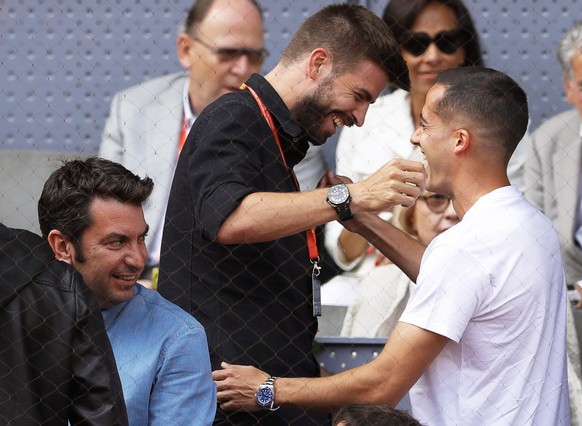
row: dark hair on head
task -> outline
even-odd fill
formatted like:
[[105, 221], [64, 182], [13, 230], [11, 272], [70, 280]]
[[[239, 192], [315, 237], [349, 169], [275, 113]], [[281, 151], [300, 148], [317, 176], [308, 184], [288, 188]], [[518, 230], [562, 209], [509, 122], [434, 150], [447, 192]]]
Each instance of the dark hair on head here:
[[337, 412], [332, 424], [336, 425], [341, 421], [345, 422], [346, 426], [421, 426], [420, 422], [405, 411], [396, 409], [386, 405], [362, 404], [351, 404], [343, 407]]
[[451, 9], [457, 18], [458, 27], [463, 31], [467, 40], [465, 47], [465, 61], [463, 66], [483, 66], [483, 62], [479, 38], [469, 11], [461, 0], [390, 0], [383, 12], [383, 20], [391, 30], [397, 40], [401, 44], [407, 39], [409, 32], [418, 16], [423, 8], [430, 4], [441, 4]]
[[445, 91], [434, 107], [433, 111], [443, 122], [453, 122], [457, 119], [467, 119], [476, 125], [474, 131], [479, 132], [484, 141], [493, 143], [492, 148], [499, 152], [498, 142], [503, 143], [507, 163], [526, 131], [529, 117], [527, 96], [524, 91], [514, 80], [504, 73], [490, 68], [476, 67], [461, 67], [444, 71], [437, 76], [436, 84], [444, 85]]
[[300, 26], [282, 55], [281, 64], [287, 66], [302, 59], [317, 48], [326, 48], [332, 56], [334, 74], [339, 75], [351, 69], [361, 61], [365, 59], [370, 60], [380, 66], [389, 79], [390, 83], [407, 90], [410, 85], [407, 66], [401, 55], [399, 46], [390, 30], [380, 18], [363, 6], [344, 4], [335, 4], [323, 8], [310, 17]]
[[62, 166], [51, 174], [45, 183], [38, 204], [39, 222], [43, 237], [46, 239], [51, 230], [58, 230], [70, 239], [74, 244], [78, 244], [84, 230], [91, 225], [92, 220], [89, 214], [89, 208], [92, 201], [98, 197], [107, 199], [111, 198], [121, 202], [141, 206], [149, 197], [153, 189], [153, 181], [149, 177], [142, 179], [128, 170], [120, 164], [98, 157], [90, 157], [86, 159], [76, 159], [64, 162]]
[[[213, 4], [217, 0], [196, 0], [192, 6], [189, 10], [184, 25], [183, 31], [193, 35], [196, 26], [202, 22], [207, 16], [209, 11]], [[262, 11], [259, 4], [256, 0], [248, 0], [251, 4], [255, 6], [261, 16], [262, 16]]]

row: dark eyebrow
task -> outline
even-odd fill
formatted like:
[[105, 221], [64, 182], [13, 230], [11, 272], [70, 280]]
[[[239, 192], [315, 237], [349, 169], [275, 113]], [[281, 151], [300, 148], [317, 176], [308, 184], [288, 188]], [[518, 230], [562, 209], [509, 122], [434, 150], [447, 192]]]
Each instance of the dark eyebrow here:
[[117, 233], [113, 232], [105, 236], [101, 241], [103, 243], [116, 240], [120, 240], [125, 241], [129, 239], [126, 234]]
[[[119, 239], [123, 241], [125, 241], [129, 240], [129, 237], [125, 234], [113, 232], [109, 234], [102, 239], [102, 243], [103, 242], [111, 241]], [[143, 237], [144, 237], [148, 234], [150, 226], [146, 224], [145, 230], [138, 236]]]

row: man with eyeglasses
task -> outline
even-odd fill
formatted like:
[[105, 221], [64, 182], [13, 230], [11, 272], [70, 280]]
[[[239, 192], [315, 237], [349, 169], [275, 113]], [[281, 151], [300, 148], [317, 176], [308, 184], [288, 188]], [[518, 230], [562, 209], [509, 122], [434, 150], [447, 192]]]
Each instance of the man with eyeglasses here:
[[[450, 196], [461, 221], [438, 236], [426, 247], [375, 215], [367, 212], [359, 213], [344, 225], [366, 238], [398, 265], [417, 285], [398, 323], [379, 356], [368, 364], [325, 378], [277, 378], [272, 388], [274, 405], [301, 407], [313, 411], [334, 410], [351, 403], [397, 404], [409, 390], [413, 414], [423, 425], [570, 425], [565, 345], [566, 301], [565, 279], [558, 238], [550, 220], [529, 203], [509, 181], [507, 174], [508, 161], [527, 128], [528, 112], [526, 95], [516, 82], [502, 72], [480, 67], [461, 67], [442, 72], [428, 93], [412, 143], [420, 148], [426, 159], [426, 190]], [[250, 366], [222, 364], [223, 370], [213, 371], [222, 410], [257, 410], [254, 395], [257, 387], [269, 374]]]
[[149, 201], [144, 207], [147, 222], [151, 225], [147, 240], [149, 256], [143, 278], [150, 279], [153, 271], [155, 287], [155, 274], [159, 261], [163, 221], [175, 167], [180, 151], [192, 124], [206, 106], [225, 93], [235, 90], [253, 73], [260, 71], [267, 54], [263, 42], [263, 19], [258, 3], [254, 0], [197, 0], [189, 10], [183, 29], [177, 40], [177, 55], [186, 72], [167, 75], [145, 82], [116, 94], [112, 101], [110, 113], [103, 134], [99, 154], [105, 158], [118, 162], [140, 176], [148, 176], [154, 180], [154, 189]]

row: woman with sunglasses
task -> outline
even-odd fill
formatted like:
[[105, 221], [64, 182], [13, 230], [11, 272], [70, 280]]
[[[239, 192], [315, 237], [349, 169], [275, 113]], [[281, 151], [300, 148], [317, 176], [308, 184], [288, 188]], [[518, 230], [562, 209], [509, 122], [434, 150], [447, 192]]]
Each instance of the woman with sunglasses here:
[[[406, 305], [411, 288], [415, 285], [396, 265], [389, 263], [375, 268], [367, 277], [360, 282], [357, 295], [353, 304], [348, 307], [342, 330], [340, 335], [351, 337], [386, 337], [390, 335]], [[395, 208], [392, 223], [427, 246], [437, 236], [459, 222], [459, 218], [452, 206], [451, 199], [444, 195], [426, 192], [420, 196], [415, 204], [409, 208], [400, 207]]]
[[[402, 54], [407, 63], [411, 82], [410, 92], [399, 89], [379, 98], [369, 109], [363, 127], [345, 127], [340, 135], [336, 153], [336, 174], [350, 177], [354, 181], [360, 181], [368, 177], [392, 158], [421, 159], [422, 155], [410, 142], [410, 138], [418, 124], [420, 114], [427, 92], [434, 83], [438, 73], [450, 68], [469, 65], [482, 65], [479, 40], [470, 14], [461, 0], [391, 0], [384, 10], [383, 19], [391, 29], [396, 39], [400, 42]], [[349, 305], [357, 292], [358, 283], [376, 266], [384, 261], [362, 237], [348, 232], [337, 222], [330, 222], [325, 229], [325, 245], [335, 262], [344, 272], [326, 283], [322, 289], [322, 300], [324, 304], [339, 305]], [[382, 215], [389, 221], [390, 212]]]

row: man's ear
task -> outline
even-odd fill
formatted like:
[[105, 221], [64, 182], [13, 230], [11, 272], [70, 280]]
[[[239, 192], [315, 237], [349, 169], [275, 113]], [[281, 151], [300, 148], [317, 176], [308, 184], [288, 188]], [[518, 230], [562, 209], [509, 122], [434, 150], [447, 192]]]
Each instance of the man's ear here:
[[455, 130], [455, 142], [454, 153], [458, 154], [464, 152], [470, 147], [471, 143], [471, 134], [465, 129], [462, 128]]
[[179, 61], [183, 67], [183, 68], [188, 69], [193, 65], [193, 57], [194, 59], [193, 51], [195, 46], [195, 42], [187, 33], [183, 32], [178, 36], [177, 43], [177, 54]]
[[574, 91], [579, 89], [571, 86], [573, 86], [571, 81], [566, 74], [563, 75], [564, 89], [567, 101], [572, 105], [575, 105]]
[[308, 68], [307, 72], [310, 79], [314, 81], [324, 78], [331, 74], [332, 68], [332, 60], [331, 55], [327, 49], [323, 48], [318, 48], [311, 52], [308, 61]]
[[56, 230], [51, 230], [47, 238], [48, 243], [51, 247], [55, 255], [55, 259], [71, 264], [74, 257], [74, 246], [60, 231]]

